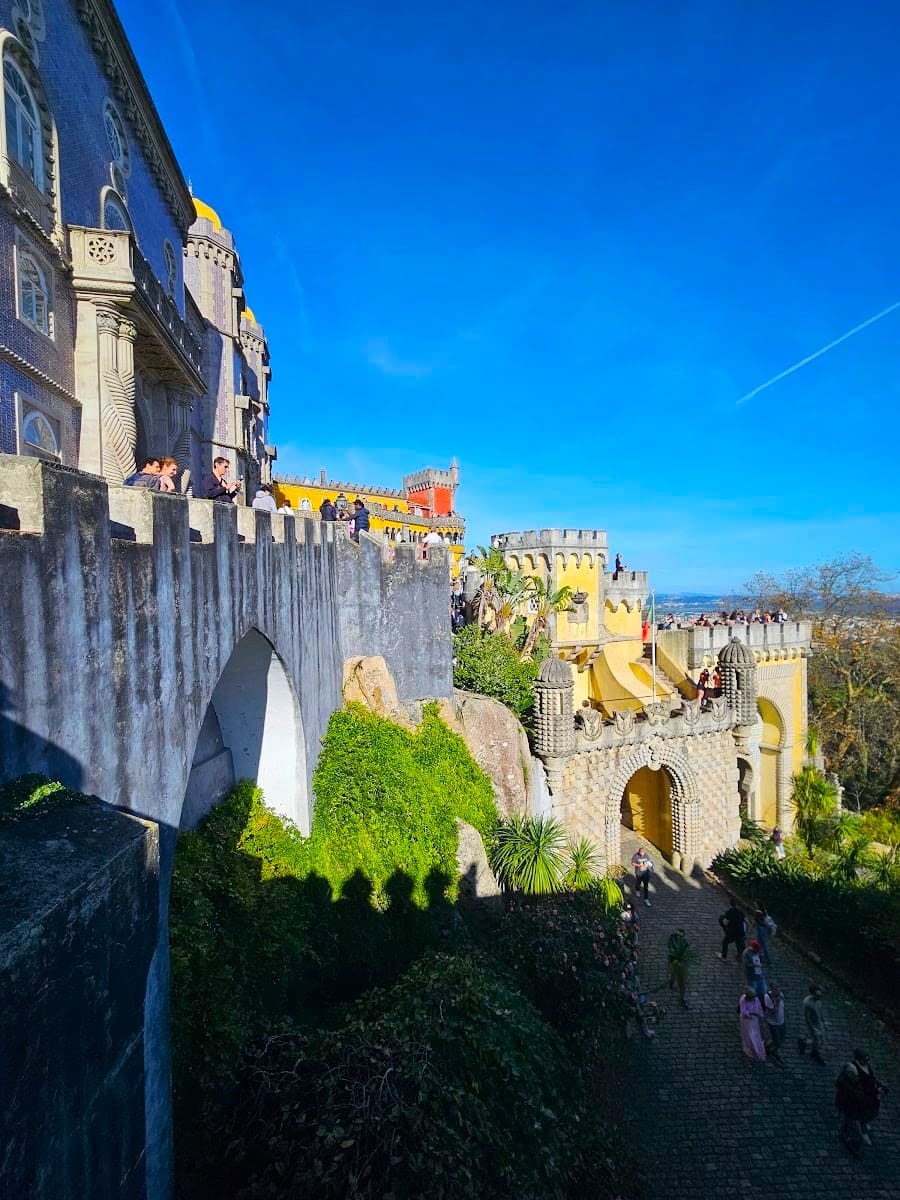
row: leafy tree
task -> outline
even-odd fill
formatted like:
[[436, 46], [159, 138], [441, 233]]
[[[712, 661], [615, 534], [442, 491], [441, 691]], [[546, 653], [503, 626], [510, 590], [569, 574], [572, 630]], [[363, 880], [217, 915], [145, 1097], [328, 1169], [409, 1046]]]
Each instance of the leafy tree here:
[[515, 813], [510, 820], [499, 824], [491, 861], [493, 870], [505, 887], [532, 895], [551, 893], [560, 890], [565, 869], [565, 856], [566, 836], [560, 821], [551, 817], [525, 817]]
[[534, 606], [534, 613], [522, 651], [523, 657], [531, 655], [534, 650], [541, 635], [549, 633], [549, 620], [551, 615], [565, 609], [571, 601], [572, 589], [567, 585], [555, 590], [551, 587], [549, 581], [545, 581], [537, 576], [532, 576], [530, 600]]
[[566, 852], [568, 863], [564, 872], [562, 882], [564, 887], [574, 890], [589, 888], [600, 874], [601, 861], [595, 845], [585, 837], [578, 839], [569, 839]]
[[814, 721], [823, 731], [823, 751], [828, 770], [839, 773], [847, 796], [861, 808], [884, 802], [900, 806], [900, 622], [896, 600], [879, 589], [890, 579], [868, 556], [853, 553], [803, 570], [789, 571], [781, 578], [759, 573], [746, 585], [750, 602], [765, 608], [783, 607], [792, 617], [809, 619], [813, 623], [814, 653], [809, 662], [810, 709]]

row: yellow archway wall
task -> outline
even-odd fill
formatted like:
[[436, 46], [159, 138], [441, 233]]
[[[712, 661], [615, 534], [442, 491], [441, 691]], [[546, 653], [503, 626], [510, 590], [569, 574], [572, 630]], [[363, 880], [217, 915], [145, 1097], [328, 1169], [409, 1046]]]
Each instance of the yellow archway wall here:
[[760, 821], [766, 827], [774, 827], [778, 822], [778, 772], [781, 746], [784, 738], [784, 727], [779, 711], [771, 702], [764, 698], [760, 698], [757, 705], [762, 725], [760, 740], [760, 777], [758, 789]]
[[669, 777], [664, 768], [656, 771], [644, 766], [630, 778], [625, 788], [622, 801], [622, 820], [624, 824], [661, 851], [670, 858], [674, 850], [673, 841], [671, 791]]

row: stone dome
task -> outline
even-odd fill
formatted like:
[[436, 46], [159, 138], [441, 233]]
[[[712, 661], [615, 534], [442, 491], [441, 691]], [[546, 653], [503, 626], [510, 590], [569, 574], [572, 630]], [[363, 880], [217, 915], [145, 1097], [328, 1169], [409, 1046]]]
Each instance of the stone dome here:
[[537, 679], [538, 684], [547, 687], [555, 687], [560, 688], [573, 686], [572, 670], [569, 664], [551, 654], [541, 665]]
[[733, 666], [737, 667], [748, 666], [755, 666], [755, 659], [751, 650], [738, 638], [732, 637], [718, 654], [718, 662], [720, 666]]

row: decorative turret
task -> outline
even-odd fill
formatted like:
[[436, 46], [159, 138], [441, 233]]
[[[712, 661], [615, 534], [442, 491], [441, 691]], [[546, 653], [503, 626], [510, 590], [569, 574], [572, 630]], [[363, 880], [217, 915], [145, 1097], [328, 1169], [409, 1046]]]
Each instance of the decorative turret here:
[[733, 711], [736, 726], [753, 726], [757, 718], [757, 668], [753, 653], [745, 644], [734, 636], [718, 654], [718, 664], [722, 677], [724, 694], [729, 706]]
[[534, 685], [535, 695], [535, 742], [537, 753], [543, 758], [555, 758], [572, 753], [575, 749], [575, 729], [573, 711], [574, 684], [570, 664], [552, 655], [543, 662]]

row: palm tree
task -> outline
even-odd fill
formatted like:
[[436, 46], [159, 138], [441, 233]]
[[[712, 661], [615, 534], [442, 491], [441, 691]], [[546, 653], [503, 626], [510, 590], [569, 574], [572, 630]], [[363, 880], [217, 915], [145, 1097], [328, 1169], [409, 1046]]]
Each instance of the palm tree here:
[[498, 572], [495, 577], [492, 610], [494, 621], [494, 631], [508, 636], [510, 626], [530, 591], [530, 584], [527, 577], [520, 572], [507, 569], [502, 572]]
[[858, 881], [862, 869], [870, 864], [871, 839], [863, 834], [858, 834], [840, 847], [828, 869], [828, 876], [842, 883], [854, 883]]
[[540, 635], [549, 631], [549, 619], [551, 614], [564, 610], [571, 600], [572, 590], [570, 586], [566, 585], [558, 589], [553, 589], [549, 581], [545, 581], [538, 576], [531, 576], [530, 602], [534, 607], [533, 617], [522, 649], [522, 658], [526, 659], [532, 655]]
[[814, 847], [827, 838], [829, 821], [834, 811], [837, 795], [836, 787], [815, 765], [807, 764], [792, 779], [793, 788], [791, 801], [795, 814], [795, 830], [804, 843], [808, 853], [811, 857]]
[[872, 854], [868, 862], [869, 880], [874, 886], [882, 890], [891, 890], [896, 887], [900, 887], [900, 846], [894, 845], [886, 853]]
[[491, 859], [491, 866], [503, 886], [530, 895], [552, 893], [560, 889], [565, 862], [563, 853], [566, 841], [565, 831], [559, 821], [551, 817], [526, 817], [517, 814], [499, 826]]
[[595, 845], [587, 839], [583, 837], [577, 840], [569, 839], [566, 852], [568, 861], [562, 882], [564, 887], [574, 890], [582, 890], [588, 888], [597, 876], [601, 867], [601, 861]]

